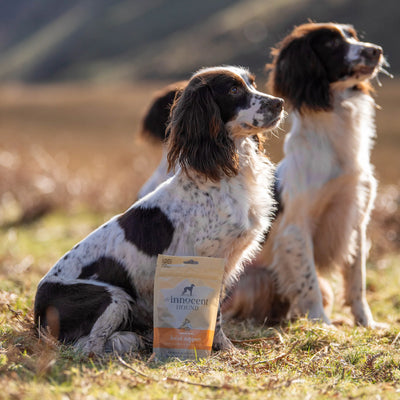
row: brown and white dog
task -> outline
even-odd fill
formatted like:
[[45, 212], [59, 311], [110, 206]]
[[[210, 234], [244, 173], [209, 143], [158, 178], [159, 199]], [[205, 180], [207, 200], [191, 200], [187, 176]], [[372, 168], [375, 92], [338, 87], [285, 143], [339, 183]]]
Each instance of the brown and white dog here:
[[[273, 60], [268, 84], [272, 93], [285, 99], [292, 116], [292, 126], [284, 145], [284, 157], [277, 169], [276, 190], [280, 198], [281, 209], [259, 256], [245, 272], [231, 293], [231, 298], [224, 304], [225, 314], [235, 317], [278, 320], [285, 317], [289, 309], [288, 317], [307, 315], [309, 319], [331, 323], [323, 307], [323, 300], [333, 295], [329, 286], [319, 284], [319, 276], [338, 266], [343, 271], [345, 301], [351, 308], [356, 324], [371, 327], [376, 326], [366, 299], [366, 259], [367, 255], [366, 230], [375, 197], [377, 185], [370, 159], [370, 154], [375, 134], [374, 116], [375, 106], [369, 81], [381, 70], [384, 60], [381, 46], [359, 41], [353, 27], [334, 23], [309, 23], [296, 27], [272, 52]], [[257, 266], [262, 268], [253, 270]]]
[[[168, 142], [168, 160], [170, 168], [179, 167], [174, 175], [136, 203], [124, 213], [116, 216], [92, 233], [61, 258], [39, 283], [35, 301], [35, 320], [38, 325], [49, 329], [51, 334], [61, 341], [73, 344], [87, 353], [100, 353], [113, 349], [121, 353], [140, 348], [143, 344], [141, 335], [152, 332], [154, 276], [158, 254], [217, 257], [225, 259], [225, 283], [235, 278], [244, 263], [254, 256], [265, 231], [269, 229], [273, 202], [270, 189], [273, 179], [273, 166], [260, 150], [255, 137], [279, 124], [283, 113], [283, 100], [257, 91], [251, 75], [246, 69], [235, 67], [216, 67], [201, 70], [194, 75], [172, 108]], [[213, 344], [213, 349], [226, 349], [233, 346], [222, 330], [219, 312]]]

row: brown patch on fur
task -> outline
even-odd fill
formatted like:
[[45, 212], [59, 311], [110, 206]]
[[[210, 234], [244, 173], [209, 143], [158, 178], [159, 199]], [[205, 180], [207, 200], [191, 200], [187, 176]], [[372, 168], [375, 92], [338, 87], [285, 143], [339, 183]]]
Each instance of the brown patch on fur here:
[[59, 337], [60, 327], [60, 322], [59, 313], [56, 307], [52, 306], [48, 306], [46, 310], [46, 318], [48, 331], [50, 335], [56, 339], [60, 338]]

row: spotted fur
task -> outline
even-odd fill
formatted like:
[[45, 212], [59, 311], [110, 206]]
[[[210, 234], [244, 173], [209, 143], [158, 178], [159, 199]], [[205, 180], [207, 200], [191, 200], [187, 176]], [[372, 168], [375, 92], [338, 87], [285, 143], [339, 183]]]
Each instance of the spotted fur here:
[[[283, 100], [258, 92], [253, 85], [248, 70], [235, 67], [215, 67], [201, 70], [193, 76], [180, 97], [174, 102], [169, 129], [169, 160], [171, 169], [176, 169], [175, 175], [137, 202], [123, 214], [116, 216], [92, 233], [59, 260], [40, 282], [35, 299], [35, 321], [59, 339], [72, 344], [87, 353], [103, 353], [107, 348], [120, 352], [135, 350], [145, 343], [140, 335], [147, 335], [152, 329], [154, 277], [158, 252], [171, 255], [220, 257], [225, 259], [224, 283], [232, 280], [240, 271], [244, 262], [254, 256], [264, 232], [269, 228], [273, 202], [271, 193], [272, 165], [259, 149], [254, 136], [277, 125], [283, 113]], [[214, 342], [214, 349], [226, 349], [233, 346], [223, 333], [219, 315]]]

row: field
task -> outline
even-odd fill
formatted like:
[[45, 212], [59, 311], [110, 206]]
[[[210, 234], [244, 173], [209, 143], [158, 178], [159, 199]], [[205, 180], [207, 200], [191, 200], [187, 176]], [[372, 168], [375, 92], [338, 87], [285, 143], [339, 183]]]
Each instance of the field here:
[[[373, 398], [400, 399], [400, 278], [398, 272], [400, 264], [400, 138], [399, 131], [400, 80], [386, 81], [377, 92], [377, 101], [383, 109], [377, 112], [378, 137], [372, 156], [381, 185], [370, 227], [371, 247], [367, 278], [368, 299], [376, 319], [388, 323], [388, 328], [375, 331], [352, 326], [349, 310], [340, 306], [340, 279], [335, 277], [339, 299], [333, 311], [335, 329], [303, 320], [271, 328], [245, 323], [227, 322], [225, 329], [239, 349], [232, 353], [218, 353], [197, 362], [172, 362], [158, 365], [147, 352], [121, 359], [110, 356], [103, 358], [87, 358], [53, 342], [49, 337], [36, 338], [32, 321], [32, 305], [38, 281], [62, 254], [109, 217], [127, 208], [135, 199], [138, 190], [157, 165], [161, 152], [159, 146], [140, 137], [140, 120], [154, 92], [162, 84], [107, 86], [5, 86], [0, 89], [0, 385], [0, 399], [167, 399], [250, 399]], [[279, 137], [270, 136], [269, 154], [274, 161], [280, 160], [283, 132]]]

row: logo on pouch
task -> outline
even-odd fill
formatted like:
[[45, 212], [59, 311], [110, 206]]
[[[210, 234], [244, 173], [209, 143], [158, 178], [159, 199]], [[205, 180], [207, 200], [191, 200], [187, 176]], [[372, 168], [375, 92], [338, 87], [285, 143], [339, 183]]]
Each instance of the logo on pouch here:
[[196, 285], [192, 284], [189, 286], [184, 287], [183, 291], [181, 295], [182, 296], [186, 295], [193, 296], [193, 289], [195, 286]]

